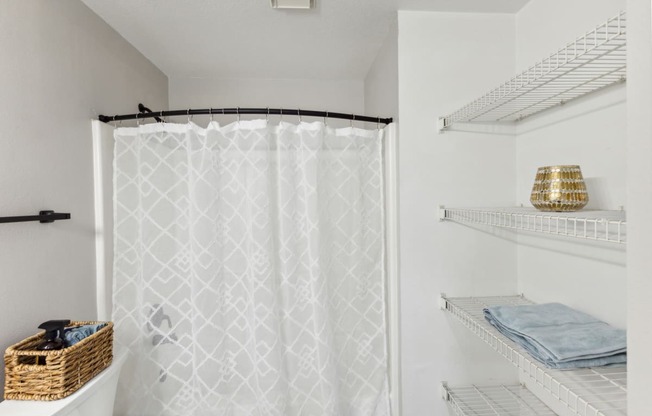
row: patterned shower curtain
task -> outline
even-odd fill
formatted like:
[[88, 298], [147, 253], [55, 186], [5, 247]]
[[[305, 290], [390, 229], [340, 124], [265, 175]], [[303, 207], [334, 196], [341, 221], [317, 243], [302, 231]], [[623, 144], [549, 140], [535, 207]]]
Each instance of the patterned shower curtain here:
[[130, 352], [122, 374], [116, 404], [116, 415], [257, 416], [389, 416], [387, 335], [385, 295], [382, 130], [334, 129], [319, 123], [269, 125], [264, 119], [221, 126], [212, 122], [205, 130], [193, 124], [159, 123], [115, 130], [114, 189], [115, 241], [113, 316], [116, 326], [116, 347]]

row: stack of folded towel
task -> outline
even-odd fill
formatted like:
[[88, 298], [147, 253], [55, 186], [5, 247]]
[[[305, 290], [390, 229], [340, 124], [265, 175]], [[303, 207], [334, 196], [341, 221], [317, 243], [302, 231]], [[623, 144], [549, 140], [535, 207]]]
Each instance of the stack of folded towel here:
[[550, 368], [567, 369], [601, 366], [626, 362], [626, 331], [615, 328], [591, 316], [558, 303], [510, 306], [495, 306], [483, 309], [485, 318], [504, 335], [522, 347], [534, 358]]
[[64, 332], [64, 343], [65, 347], [69, 347], [96, 333], [98, 331], [107, 325], [106, 323], [101, 323], [99, 324], [92, 324], [66, 328]]

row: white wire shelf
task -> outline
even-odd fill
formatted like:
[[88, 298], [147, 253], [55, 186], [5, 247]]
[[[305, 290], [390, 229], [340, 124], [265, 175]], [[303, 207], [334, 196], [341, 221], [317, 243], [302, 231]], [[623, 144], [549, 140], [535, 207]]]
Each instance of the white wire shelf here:
[[622, 11], [594, 29], [579, 37], [548, 57], [481, 97], [452, 113], [439, 119], [440, 132], [458, 122], [518, 121], [537, 113], [624, 80], [626, 75], [626, 13]]
[[521, 296], [465, 298], [449, 298], [442, 294], [441, 303], [442, 308], [449, 312], [464, 325], [520, 370], [527, 384], [531, 383], [544, 393], [540, 398], [552, 408], [560, 407], [565, 410], [563, 414], [578, 416], [626, 416], [627, 392], [626, 384], [627, 372], [625, 366], [611, 366], [562, 371], [549, 369], [530, 357], [527, 352], [499, 332], [484, 319], [483, 308], [498, 305], [509, 305], [532, 304], [529, 300]]
[[444, 383], [444, 399], [448, 401], [455, 415], [462, 416], [558, 416], [524, 386], [519, 385], [479, 386], [451, 387]]
[[510, 208], [452, 208], [439, 206], [439, 217], [441, 221], [451, 221], [455, 222], [496, 227], [582, 239], [621, 244], [626, 244], [626, 215], [624, 210], [618, 211], [599, 211], [585, 210], [567, 213], [555, 212], [544, 212], [531, 208], [518, 207]]

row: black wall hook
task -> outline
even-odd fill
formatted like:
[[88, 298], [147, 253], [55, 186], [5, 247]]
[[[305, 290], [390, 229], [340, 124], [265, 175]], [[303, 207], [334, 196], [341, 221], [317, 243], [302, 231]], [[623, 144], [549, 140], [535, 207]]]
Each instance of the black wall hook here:
[[[138, 105], [139, 114], [140, 113], [153, 113], [153, 111], [140, 102]], [[154, 116], [155, 120], [158, 122], [163, 122], [162, 118], [157, 116]], [[162, 115], [162, 112], [158, 112], [161, 113]]]

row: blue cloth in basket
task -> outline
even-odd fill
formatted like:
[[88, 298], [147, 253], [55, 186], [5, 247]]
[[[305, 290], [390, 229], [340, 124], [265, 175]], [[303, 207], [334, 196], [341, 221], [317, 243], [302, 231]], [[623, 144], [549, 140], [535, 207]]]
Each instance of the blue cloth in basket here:
[[533, 305], [515, 305], [495, 306], [484, 309], [485, 319], [504, 335], [522, 347], [534, 358], [550, 368], [567, 369], [601, 366], [626, 362], [626, 331], [615, 328], [589, 315], [558, 303]]
[[101, 329], [107, 325], [106, 323], [99, 323], [101, 324], [84, 325], [82, 326], [66, 328], [64, 332], [64, 339], [63, 339], [65, 347], [69, 347], [81, 341], [89, 336], [94, 334]]

